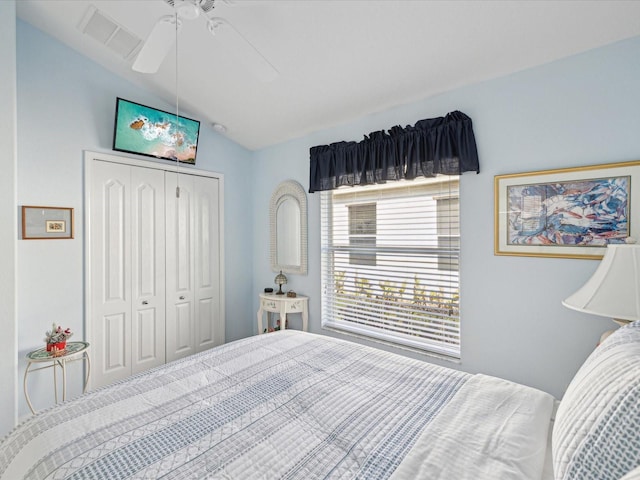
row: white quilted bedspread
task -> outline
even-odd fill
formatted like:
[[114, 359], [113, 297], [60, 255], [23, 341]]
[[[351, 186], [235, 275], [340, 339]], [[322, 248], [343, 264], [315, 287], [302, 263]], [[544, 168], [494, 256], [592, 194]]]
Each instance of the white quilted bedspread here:
[[[329, 337], [287, 330], [237, 341], [173, 363], [88, 394], [30, 418], [0, 443], [0, 478], [4, 480], [31, 479], [258, 479], [372, 479], [411, 478], [410, 468], [425, 473], [427, 479], [535, 479], [544, 457], [544, 445], [553, 400], [549, 395], [502, 381], [468, 374]], [[526, 476], [514, 477], [513, 472], [526, 472]]]

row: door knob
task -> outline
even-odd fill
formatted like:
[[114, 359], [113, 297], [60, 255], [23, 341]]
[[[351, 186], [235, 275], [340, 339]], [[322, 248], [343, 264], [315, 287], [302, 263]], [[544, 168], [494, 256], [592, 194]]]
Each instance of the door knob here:
[[148, 305], [148, 300], [147, 302], [146, 300], [142, 302], [142, 305]]
[[180, 300], [184, 300], [185, 298], [185, 296], [180, 296], [179, 298]]

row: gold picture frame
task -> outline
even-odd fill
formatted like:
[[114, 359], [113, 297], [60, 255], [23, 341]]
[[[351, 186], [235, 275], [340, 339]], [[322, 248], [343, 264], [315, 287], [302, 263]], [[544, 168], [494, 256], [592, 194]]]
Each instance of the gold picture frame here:
[[494, 176], [494, 255], [501, 255], [593, 259], [601, 259], [608, 243], [624, 243], [626, 236], [637, 238], [640, 234], [640, 225], [632, 222], [632, 214], [640, 214], [640, 161], [633, 161], [580, 167], [501, 175]]
[[74, 215], [73, 208], [59, 207], [33, 206], [22, 206], [22, 239], [28, 240], [45, 239], [74, 239]]

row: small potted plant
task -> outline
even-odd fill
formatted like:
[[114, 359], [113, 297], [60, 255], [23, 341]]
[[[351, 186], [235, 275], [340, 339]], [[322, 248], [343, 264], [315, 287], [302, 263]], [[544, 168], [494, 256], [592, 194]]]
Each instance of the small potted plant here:
[[52, 325], [51, 331], [47, 331], [45, 339], [46, 345], [46, 349], [48, 352], [55, 351], [61, 351], [65, 349], [67, 341], [73, 334], [69, 328], [63, 330], [61, 326], [57, 326], [55, 322]]

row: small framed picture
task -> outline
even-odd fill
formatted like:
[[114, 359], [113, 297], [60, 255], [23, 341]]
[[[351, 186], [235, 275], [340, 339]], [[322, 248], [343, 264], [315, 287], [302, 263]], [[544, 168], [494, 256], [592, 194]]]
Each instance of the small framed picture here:
[[640, 213], [640, 161], [502, 175], [496, 176], [494, 180], [495, 194], [495, 255], [508, 255], [595, 259], [601, 259], [608, 244], [624, 244], [627, 237], [639, 238], [640, 234], [640, 225], [631, 222]]
[[74, 239], [73, 208], [36, 206], [22, 206], [22, 239]]

